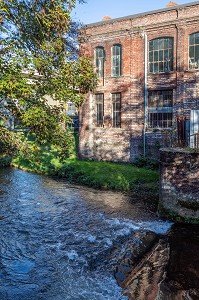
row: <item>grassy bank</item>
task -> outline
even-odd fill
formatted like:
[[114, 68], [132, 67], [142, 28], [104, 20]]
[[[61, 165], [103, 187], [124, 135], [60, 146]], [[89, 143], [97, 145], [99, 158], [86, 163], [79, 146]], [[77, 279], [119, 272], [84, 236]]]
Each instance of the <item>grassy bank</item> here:
[[29, 147], [16, 155], [12, 161], [12, 165], [21, 169], [41, 174], [65, 178], [70, 182], [101, 189], [109, 189], [119, 191], [124, 191], [128, 192], [130, 191], [143, 192], [149, 194], [158, 194], [158, 182], [159, 176], [158, 171], [141, 168], [128, 164], [123, 164], [99, 161], [82, 161], [77, 159], [73, 150], [71, 150], [70, 158], [61, 161], [59, 158], [59, 149], [46, 145], [42, 147], [35, 146], [34, 143], [29, 143]]

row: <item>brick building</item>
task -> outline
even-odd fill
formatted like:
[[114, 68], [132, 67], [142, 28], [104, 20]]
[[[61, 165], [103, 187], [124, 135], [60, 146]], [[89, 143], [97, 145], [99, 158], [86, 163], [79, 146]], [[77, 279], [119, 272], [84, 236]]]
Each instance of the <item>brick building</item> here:
[[87, 25], [83, 28], [86, 38], [81, 45], [82, 52], [92, 58], [99, 81], [96, 91], [88, 96], [81, 109], [80, 116], [80, 134], [79, 153], [82, 158], [91, 158], [99, 160], [122, 161], [130, 161], [140, 154], [152, 156], [157, 155], [160, 146], [185, 145], [197, 146], [197, 134], [199, 128], [199, 1], [181, 5], [169, 3], [166, 8], [115, 19], [105, 18], [100, 22]]

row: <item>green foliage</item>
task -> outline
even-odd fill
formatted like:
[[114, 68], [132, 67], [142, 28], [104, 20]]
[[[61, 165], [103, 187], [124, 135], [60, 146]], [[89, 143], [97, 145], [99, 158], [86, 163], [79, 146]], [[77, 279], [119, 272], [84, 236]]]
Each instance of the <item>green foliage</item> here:
[[141, 155], [137, 157], [133, 160], [133, 165], [137, 166], [138, 167], [143, 167], [154, 170], [159, 168], [159, 163], [158, 159], [149, 158], [148, 156], [144, 157], [145, 156]]
[[12, 158], [11, 156], [7, 155], [1, 155], [0, 153], [0, 168], [3, 167], [5, 167], [10, 166]]
[[0, 126], [0, 154], [12, 155], [19, 149], [20, 149], [22, 142], [20, 136], [15, 133], [11, 132], [7, 129], [2, 126]]
[[44, 144], [41, 146], [35, 143], [34, 141], [26, 140], [20, 150], [16, 154], [12, 160], [12, 165], [15, 166], [19, 167], [25, 170], [31, 171], [36, 173], [50, 175], [54, 169], [56, 165], [56, 163], [60, 163], [59, 157], [60, 153], [60, 149], [57, 149], [53, 146], [48, 145], [50, 144]]
[[[36, 134], [38, 142], [45, 142], [50, 141], [56, 145], [59, 143], [63, 149], [64, 139], [66, 144], [70, 141], [70, 135], [63, 133], [64, 127], [57, 124], [61, 120], [62, 125], [66, 123], [63, 119], [63, 111], [64, 103], [71, 101], [79, 108], [84, 100], [85, 94], [95, 88], [97, 81], [90, 59], [79, 57], [77, 42], [78, 25], [72, 22], [70, 15], [72, 9], [76, 5], [76, 0], [0, 0], [0, 100], [0, 106], [2, 101], [7, 102], [6, 108], [12, 114], [23, 122], [30, 130]], [[58, 108], [49, 107], [46, 100], [46, 95], [50, 96]], [[0, 117], [4, 114], [0, 112]], [[36, 120], [33, 126], [33, 120]], [[41, 121], [39, 125], [39, 118]]]
[[38, 144], [43, 144], [50, 143], [59, 147], [61, 151], [60, 156], [64, 158], [64, 157], [68, 157], [69, 151], [69, 145], [71, 141], [71, 132], [69, 128], [65, 128], [65, 122], [71, 122], [69, 118], [62, 112], [60, 108], [55, 106], [51, 107], [46, 104], [44, 109], [41, 101], [39, 104], [27, 109], [23, 113], [23, 124], [30, 129], [31, 132], [34, 132], [35, 142]]

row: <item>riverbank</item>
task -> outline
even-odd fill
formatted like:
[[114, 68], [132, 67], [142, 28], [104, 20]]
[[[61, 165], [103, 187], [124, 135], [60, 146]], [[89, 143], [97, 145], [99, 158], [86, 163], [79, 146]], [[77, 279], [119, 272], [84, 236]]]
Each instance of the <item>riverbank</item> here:
[[50, 146], [46, 146], [41, 148], [35, 147], [32, 145], [27, 148], [25, 152], [20, 152], [11, 160], [11, 165], [26, 171], [33, 172], [39, 174], [64, 178], [69, 182], [88, 186], [99, 189], [111, 190], [127, 192], [142, 192], [143, 195], [153, 195], [157, 201], [159, 185], [159, 173], [157, 170], [153, 170], [146, 168], [141, 168], [128, 164], [116, 163], [101, 161], [87, 161], [79, 160], [73, 152], [68, 159], [60, 160], [58, 150]]

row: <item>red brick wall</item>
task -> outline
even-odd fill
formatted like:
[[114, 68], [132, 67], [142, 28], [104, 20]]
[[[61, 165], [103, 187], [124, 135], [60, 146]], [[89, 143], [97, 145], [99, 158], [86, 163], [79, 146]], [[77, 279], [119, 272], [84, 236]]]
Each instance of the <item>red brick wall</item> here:
[[[84, 158], [90, 158], [108, 160], [116, 160], [129, 161], [131, 158], [130, 151], [133, 147], [133, 141], [132, 137], [140, 137], [142, 134], [144, 118], [143, 110], [144, 96], [144, 39], [142, 35], [144, 31], [147, 35], [148, 41], [152, 39], [166, 36], [174, 38], [174, 71], [169, 73], [155, 74], [148, 74], [147, 79], [147, 88], [152, 90], [165, 89], [173, 89], [174, 93], [174, 123], [176, 116], [186, 115], [189, 118], [190, 109], [199, 109], [199, 71], [188, 71], [188, 58], [189, 34], [195, 32], [199, 31], [199, 4], [191, 5], [183, 5], [151, 13], [134, 16], [97, 23], [83, 28], [88, 40], [82, 46], [82, 51], [87, 55], [94, 58], [94, 51], [97, 46], [103, 46], [106, 54], [104, 74], [104, 82], [100, 81], [95, 93], [104, 93], [104, 106], [105, 122], [103, 128], [96, 127], [96, 121], [94, 97], [88, 96], [83, 105], [80, 114], [80, 156]], [[111, 128], [111, 93], [121, 92], [122, 98], [122, 123], [121, 128]], [[122, 76], [115, 78], [111, 77], [111, 46], [116, 43], [122, 44]], [[185, 103], [189, 103], [188, 107]]]

